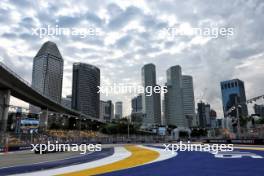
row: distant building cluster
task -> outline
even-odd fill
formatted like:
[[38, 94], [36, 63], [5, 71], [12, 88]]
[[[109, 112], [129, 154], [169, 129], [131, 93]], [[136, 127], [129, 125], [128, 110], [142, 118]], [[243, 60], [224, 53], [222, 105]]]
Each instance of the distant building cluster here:
[[203, 102], [200, 102], [196, 105], [198, 106], [197, 113], [198, 118], [199, 122], [199, 127], [204, 128], [216, 128], [217, 124], [216, 120], [217, 114], [215, 110], [211, 109], [210, 103], [209, 105], [207, 102], [207, 104]]
[[[151, 96], [148, 96], [144, 93], [137, 96], [132, 99], [131, 102], [132, 111], [131, 115], [132, 119], [136, 119], [142, 122], [144, 128], [149, 128], [162, 125], [173, 126], [177, 127], [188, 128], [193, 126], [198, 122], [196, 121], [195, 108], [194, 94], [193, 85], [193, 80], [191, 76], [187, 75], [182, 75], [181, 68], [180, 66], [173, 66], [167, 70], [167, 82], [165, 85], [167, 88], [167, 93], [164, 93], [164, 99], [162, 105], [163, 113], [161, 107], [161, 94], [153, 92]], [[154, 64], [147, 64], [142, 67], [142, 83], [143, 87], [150, 86], [155, 87], [159, 86], [156, 81], [156, 69]]]

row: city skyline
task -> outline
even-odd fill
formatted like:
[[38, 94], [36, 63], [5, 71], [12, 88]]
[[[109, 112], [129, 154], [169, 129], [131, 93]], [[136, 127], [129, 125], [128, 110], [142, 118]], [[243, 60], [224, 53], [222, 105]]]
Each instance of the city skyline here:
[[[114, 3], [103, 2], [99, 3], [86, 3], [87, 9], [83, 9], [83, 3], [74, 4], [74, 8], [61, 1], [56, 1], [48, 5], [44, 2], [35, 3], [23, 2], [19, 3], [11, 2], [8, 6], [5, 2], [1, 2], [1, 6], [7, 14], [8, 18], [1, 18], [0, 23], [6, 26], [0, 32], [1, 43], [0, 48], [0, 60], [28, 81], [31, 82], [31, 77], [33, 58], [40, 47], [44, 42], [50, 40], [56, 42], [64, 58], [63, 97], [71, 93], [71, 75], [73, 62], [83, 62], [95, 65], [102, 70], [102, 78], [105, 84], [120, 83], [134, 83], [140, 85], [140, 67], [147, 63], [154, 63], [157, 68], [157, 84], [164, 85], [166, 79], [165, 75], [166, 69], [174, 65], [181, 65], [184, 70], [184, 74], [193, 75], [196, 103], [205, 91], [203, 99], [214, 107], [219, 116], [223, 116], [222, 110], [221, 91], [218, 82], [235, 78], [245, 81], [246, 95], [249, 98], [262, 94], [263, 90], [263, 44], [262, 24], [261, 20], [263, 15], [260, 10], [255, 10], [259, 6], [258, 2], [250, 1], [242, 4], [233, 2], [223, 3], [219, 5], [202, 2], [192, 2], [184, 3], [180, 1], [176, 3], [145, 2], [141, 1], [137, 3], [122, 2]], [[165, 27], [181, 27], [185, 29], [207, 26], [205, 19], [210, 23], [234, 28], [234, 36], [227, 38], [222, 37], [213, 39], [199, 36], [179, 36], [173, 40], [158, 37], [157, 33]], [[91, 38], [80, 38], [76, 36], [46, 36], [42, 38], [32, 35], [32, 28], [40, 26], [44, 27], [48, 25], [55, 26], [57, 25], [64, 27], [86, 27], [90, 25], [102, 30], [102, 36]], [[124, 115], [131, 112], [130, 104], [131, 98], [136, 95], [123, 95], [117, 98], [114, 96], [102, 97], [103, 100], [124, 101]], [[185, 12], [180, 9], [195, 7], [192, 12]], [[220, 6], [222, 11], [221, 16], [217, 13]], [[235, 23], [241, 19], [244, 23]], [[61, 9], [52, 8], [60, 5]], [[244, 9], [242, 14], [241, 9]]]
[[[62, 57], [57, 47], [56, 43], [50, 41], [46, 41], [39, 50], [37, 54], [33, 59], [33, 60], [41, 54], [38, 53], [44, 53], [44, 49], [45, 51], [46, 52], [51, 52], [52, 49], [54, 53], [55, 52], [58, 52], [58, 57]], [[154, 64], [150, 63], [143, 66], [143, 68], [147, 65], [154, 65], [154, 73], [155, 77], [153, 79], [155, 80], [148, 80], [149, 82], [154, 81], [155, 85], [158, 85], [156, 81], [156, 68]], [[96, 66], [81, 62], [77, 62], [79, 63], [73, 63], [73, 67], [74, 69], [74, 65], [79, 64], [83, 65], [87, 65], [91, 67], [95, 68], [97, 67]], [[192, 78], [192, 76], [186, 75], [182, 75], [183, 78], [182, 79], [188, 80], [189, 76], [191, 79], [191, 86], [193, 87]], [[47, 45], [51, 45], [51, 44], [55, 46], [55, 51], [53, 47], [53, 49], [49, 46], [51, 48], [47, 48]], [[110, 98], [106, 98], [108, 97], [107, 95], [105, 100], [100, 98], [100, 101], [106, 101], [110, 100]], [[63, 97], [64, 99], [68, 97], [68, 96], [72, 96], [72, 94], [64, 96], [61, 96], [61, 100]], [[198, 107], [195, 103], [195, 114], [196, 112], [197, 114]], [[160, 102], [161, 104], [165, 97], [164, 98], [164, 93], [163, 96], [160, 97], [161, 101]], [[131, 112], [133, 111], [129, 111], [128, 113], [123, 116], [131, 115]], [[97, 115], [99, 119], [99, 109], [96, 111], [98, 111]], [[229, 82], [227, 81], [222, 81], [220, 82], [221, 84], [224, 82]], [[203, 99], [198, 99], [198, 101], [203, 101]], [[116, 101], [116, 103], [122, 102], [124, 101]], [[160, 107], [164, 112], [164, 109], [162, 109], [162, 105], [160, 105]], [[233, 79], [230, 81], [235, 80], [240, 80], [236, 78], [237, 79]], [[33, 72], [32, 77], [34, 77], [34, 70]], [[141, 74], [141, 82], [143, 78]], [[75, 86], [73, 86], [74, 84], [72, 83], [72, 88]], [[194, 98], [197, 99], [197, 96], [196, 98], [194, 94]], [[220, 90], [222, 87], [223, 86], [220, 86]], [[211, 103], [207, 101], [206, 101], [204, 102]], [[100, 68], [97, 68], [99, 70], [100, 72]], [[74, 75], [74, 70], [72, 74]], [[161, 118], [162, 120], [162, 116], [160, 114]], [[131, 110], [133, 109], [130, 106]], [[224, 115], [223, 116], [219, 116], [219, 117], [223, 117]], [[61, 74], [63, 75], [63, 71]], [[101, 78], [99, 75], [99, 79]], [[128, 108], [130, 107], [126, 107], [124, 108]], [[223, 101], [223, 100], [222, 98], [221, 101]], [[50, 49], [50, 51], [47, 50]], [[72, 89], [73, 92], [74, 89]], [[202, 93], [205, 94], [205, 92]], [[223, 102], [222, 102], [222, 106], [223, 104]], [[253, 110], [250, 111], [253, 112]], [[190, 84], [190, 83], [186, 83], [189, 84]], [[30, 109], [30, 104], [29, 107]], [[221, 115], [221, 110], [220, 113]], [[224, 114], [223, 111], [222, 113]], [[32, 68], [34, 69], [34, 67]], [[171, 66], [170, 68], [172, 68]], [[100, 97], [100, 95], [98, 96]], [[15, 97], [14, 99], [16, 99]], [[19, 99], [18, 101], [20, 101]], [[189, 103], [191, 103], [190, 101]], [[198, 102], [194, 102], [196, 103]], [[63, 68], [63, 65], [62, 66]], [[99, 83], [100, 85], [100, 82]], [[166, 86], [166, 83], [165, 84]], [[244, 87], [244, 84], [243, 85]], [[63, 89], [62, 90], [63, 92]], [[111, 95], [111, 92], [110, 93]], [[104, 96], [104, 93], [103, 94]], [[133, 100], [133, 97], [132, 98]]]
[[55, 175], [80, 176], [96, 175], [113, 176], [133, 175], [142, 176], [152, 175], [167, 176], [203, 176], [208, 175], [223, 176], [247, 176], [264, 175], [264, 143], [264, 0], [106, 0], [95, 1], [79, 0], [0, 0], [0, 161], [0, 175], [43, 176]]

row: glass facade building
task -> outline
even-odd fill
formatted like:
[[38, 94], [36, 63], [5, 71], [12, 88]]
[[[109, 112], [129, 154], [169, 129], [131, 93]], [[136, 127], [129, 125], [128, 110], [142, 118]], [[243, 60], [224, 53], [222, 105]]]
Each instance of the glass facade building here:
[[195, 126], [196, 122], [195, 107], [194, 97], [193, 82], [192, 76], [186, 75], [182, 75], [182, 71], [181, 66], [178, 65], [170, 67], [167, 71], [167, 82], [166, 84], [168, 91], [164, 96], [164, 107], [165, 121], [167, 125], [173, 125], [179, 127], [188, 127]]
[[123, 103], [120, 101], [119, 101], [115, 103], [115, 118], [117, 119], [121, 119], [123, 116]]
[[55, 43], [49, 41], [45, 43], [44, 43], [41, 48], [37, 54], [34, 58], [33, 64], [32, 85], [32, 87], [36, 89], [46, 96], [55, 101], [56, 102], [61, 103], [62, 88], [63, 74], [63, 59]]
[[[142, 100], [143, 108], [143, 112], [145, 115], [143, 122], [144, 126], [148, 127], [154, 125], [160, 125], [161, 123], [161, 104], [160, 93], [156, 93], [153, 91], [152, 91], [152, 95], [148, 96], [146, 92], [143, 95]], [[159, 86], [156, 83], [156, 72], [155, 65], [153, 64], [147, 64], [143, 66], [142, 71], [142, 84], [144, 88], [148, 87], [152, 87], [152, 90], [153, 90], [155, 86]]]
[[87, 64], [83, 63], [74, 63], [73, 66], [73, 71], [72, 92], [72, 108], [77, 110], [87, 115], [94, 118], [99, 118], [100, 106], [100, 94], [98, 93], [99, 89], [98, 86], [100, 86], [100, 69], [92, 65]]
[[221, 84], [222, 99], [224, 116], [229, 116], [227, 115], [235, 116], [235, 114], [229, 110], [231, 109], [231, 108], [236, 106], [236, 101], [239, 106], [240, 115], [244, 116], [244, 117], [248, 115], [248, 111], [246, 103], [246, 98], [245, 91], [244, 82], [238, 79], [234, 79], [232, 80], [222, 81]]

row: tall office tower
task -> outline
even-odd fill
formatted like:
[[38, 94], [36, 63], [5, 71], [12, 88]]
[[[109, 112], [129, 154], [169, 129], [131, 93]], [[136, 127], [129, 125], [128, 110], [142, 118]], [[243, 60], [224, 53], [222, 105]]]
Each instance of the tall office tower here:
[[260, 117], [264, 117], [264, 105], [262, 105], [254, 104], [254, 108], [253, 106], [255, 114], [259, 115]]
[[236, 116], [236, 111], [230, 111], [230, 109], [231, 109], [237, 105], [240, 105], [241, 107], [239, 110], [241, 116], [245, 117], [248, 115], [248, 111], [246, 103], [246, 98], [245, 91], [244, 82], [238, 79], [232, 79], [234, 80], [229, 80], [221, 82], [221, 88], [222, 96], [223, 108], [224, 116], [226, 117], [230, 115], [231, 116]]
[[100, 100], [100, 119], [109, 122], [113, 119], [114, 119], [114, 106], [111, 100], [105, 101]]
[[216, 128], [217, 126], [216, 127], [216, 122], [217, 114], [215, 110], [211, 109], [210, 112], [210, 117], [211, 121], [210, 125], [211, 123], [211, 128]]
[[115, 118], [117, 119], [121, 119], [123, 116], [123, 103], [120, 101], [119, 101], [115, 103]]
[[198, 111], [199, 127], [201, 128], [205, 128], [210, 127], [211, 123], [210, 112], [210, 105], [208, 104], [203, 103], [205, 102], [200, 102], [196, 105], [198, 106]]
[[181, 67], [177, 65], [177, 66], [170, 67], [167, 71], [167, 82], [166, 84], [168, 92], [164, 94], [165, 108], [165, 116], [167, 125], [174, 125], [178, 127], [186, 127], [188, 126], [188, 122], [184, 115], [184, 111], [183, 92], [183, 87], [182, 74]]
[[36, 56], [34, 57], [33, 66], [32, 83], [32, 87], [36, 89], [51, 99], [57, 102], [57, 103], [61, 103], [62, 86], [63, 74], [63, 59], [55, 43], [48, 41], [43, 44], [41, 48], [38, 52]]
[[133, 122], [137, 122], [142, 123], [143, 119], [144, 119], [145, 115], [143, 112], [143, 106], [142, 101], [143, 95], [141, 94], [137, 95], [139, 96], [134, 97], [131, 101], [131, 106], [132, 110], [131, 115], [131, 119]]
[[137, 113], [142, 112], [143, 109], [142, 104], [142, 95], [141, 94], [133, 98], [131, 102], [132, 108], [132, 113]]
[[194, 126], [196, 126], [197, 122], [196, 123], [195, 106], [194, 95], [193, 80], [192, 76], [187, 75], [183, 75], [182, 78], [182, 87], [183, 99], [183, 103], [184, 115], [186, 119], [187, 117], [188, 125], [189, 127]]
[[211, 108], [210, 104], [206, 104], [205, 107], [205, 111], [206, 123], [206, 127], [210, 128], [211, 126], [211, 115], [210, 117]]
[[[154, 87], [159, 85], [156, 84], [156, 76], [155, 65], [153, 64], [147, 64], [143, 66], [142, 71], [142, 84], [145, 89], [145, 94], [144, 92], [142, 100], [143, 106], [143, 112], [145, 115], [144, 119], [143, 120], [143, 125], [147, 127], [149, 127], [153, 125], [157, 125], [161, 124], [161, 106], [160, 93], [157, 93], [153, 92]], [[150, 89], [148, 88], [152, 88], [152, 90], [151, 94], [147, 92], [146, 93], [146, 89]]]
[[83, 63], [74, 63], [73, 66], [73, 72], [72, 93], [72, 108], [82, 112], [83, 113], [90, 116], [95, 118], [99, 118], [100, 104], [100, 95], [98, 92], [100, 84], [100, 69], [92, 65], [87, 64]]

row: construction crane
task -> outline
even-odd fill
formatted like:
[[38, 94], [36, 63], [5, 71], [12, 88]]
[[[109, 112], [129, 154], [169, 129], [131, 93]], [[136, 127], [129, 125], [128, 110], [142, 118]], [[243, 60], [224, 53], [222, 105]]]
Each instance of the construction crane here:
[[204, 99], [205, 93], [207, 89], [208, 88], [204, 88], [200, 95], [197, 97], [196, 98], [197, 101], [195, 102], [199, 102], [204, 100], [205, 101]]
[[246, 101], [246, 104], [250, 104], [254, 102], [255, 102], [260, 99], [264, 99], [264, 95], [260, 95], [262, 96], [258, 96], [250, 99]]
[[240, 132], [241, 133], [240, 129], [240, 125], [239, 112], [238, 108], [241, 107], [242, 104], [250, 104], [254, 102], [255, 102], [260, 99], [264, 99], [264, 95], [259, 95], [261, 96], [254, 97], [249, 99], [244, 102], [238, 103], [237, 98], [236, 96], [236, 101], [235, 106], [231, 107], [227, 112], [232, 112], [230, 111], [236, 110], [236, 118], [237, 122], [236, 122], [237, 124], [238, 134], [239, 138], [241, 136]]

